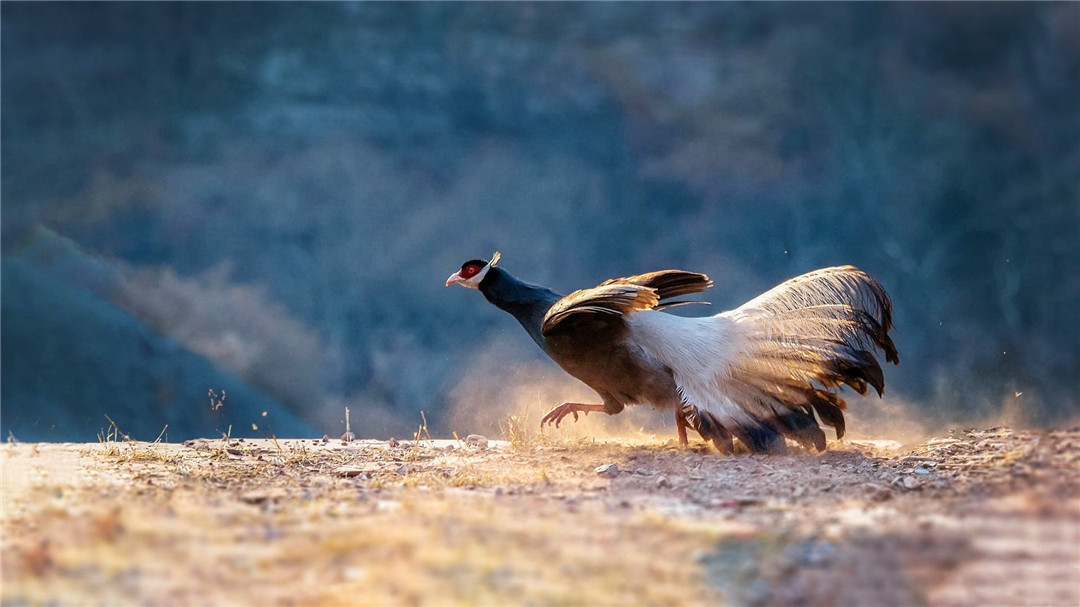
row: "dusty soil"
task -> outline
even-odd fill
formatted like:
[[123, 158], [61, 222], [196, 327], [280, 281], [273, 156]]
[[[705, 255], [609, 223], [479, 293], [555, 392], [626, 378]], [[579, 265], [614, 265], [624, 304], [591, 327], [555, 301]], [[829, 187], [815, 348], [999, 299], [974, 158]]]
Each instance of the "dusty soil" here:
[[2, 604], [387, 604], [664, 605], [720, 603], [739, 605], [1080, 605], [1080, 430], [1033, 432], [996, 429], [955, 433], [912, 446], [870, 441], [835, 443], [826, 454], [720, 456], [700, 444], [685, 450], [657, 440], [522, 442], [409, 441], [393, 445], [377, 441], [209, 440], [186, 443], [12, 444], [3, 446]]

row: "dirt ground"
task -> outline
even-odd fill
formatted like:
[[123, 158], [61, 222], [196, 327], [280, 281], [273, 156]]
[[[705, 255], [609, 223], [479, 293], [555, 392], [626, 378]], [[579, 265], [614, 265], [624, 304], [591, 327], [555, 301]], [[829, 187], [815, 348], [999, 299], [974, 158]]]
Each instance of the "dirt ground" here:
[[795, 453], [787, 456], [719, 455], [699, 443], [686, 449], [658, 439], [472, 441], [202, 440], [185, 443], [9, 444], [2, 446], [2, 604], [291, 605], [385, 604], [586, 605], [1080, 605], [1080, 429], [1040, 432], [995, 429], [954, 433], [910, 446], [878, 441], [834, 443], [825, 454]]

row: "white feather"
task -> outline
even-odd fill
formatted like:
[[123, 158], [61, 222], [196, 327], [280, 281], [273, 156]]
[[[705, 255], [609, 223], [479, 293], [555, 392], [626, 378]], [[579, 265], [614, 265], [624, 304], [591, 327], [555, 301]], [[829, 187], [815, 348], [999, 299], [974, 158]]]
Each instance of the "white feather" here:
[[681, 317], [658, 311], [643, 311], [627, 316], [626, 320], [638, 345], [652, 358], [671, 369], [682, 400], [710, 413], [726, 427], [754, 426], [756, 422], [729, 395], [732, 372], [746, 341], [745, 336], [728, 313], [698, 318]]

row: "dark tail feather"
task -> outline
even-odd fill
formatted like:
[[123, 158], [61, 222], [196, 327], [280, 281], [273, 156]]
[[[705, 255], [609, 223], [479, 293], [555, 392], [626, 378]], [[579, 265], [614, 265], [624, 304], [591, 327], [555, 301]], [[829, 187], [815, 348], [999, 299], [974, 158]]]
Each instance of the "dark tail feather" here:
[[[777, 418], [782, 425], [781, 432], [785, 435], [795, 440], [806, 449], [814, 448], [819, 451], [824, 451], [826, 447], [826, 438], [824, 433], [819, 427], [814, 417], [811, 407], [807, 407], [794, 409], [790, 408], [782, 408], [778, 410], [774, 407]], [[837, 433], [842, 436], [843, 421], [841, 415], [841, 430]]]
[[838, 439], [844, 436], [846, 429], [843, 411], [846, 407], [845, 401], [833, 393], [815, 389], [810, 394], [810, 403], [824, 424], [834, 428]]
[[886, 362], [891, 362], [895, 364], [899, 363], [898, 352], [894, 343], [887, 333], [891, 327], [891, 303], [883, 307], [887, 316], [881, 324], [875, 318], [865, 311], [859, 310], [855, 312], [854, 316], [862, 331], [873, 339], [875, 345], [885, 353]]
[[733, 437], [719, 422], [714, 416], [707, 412], [701, 412], [696, 406], [686, 403], [683, 407], [683, 413], [688, 424], [700, 434], [704, 439], [712, 442], [721, 453], [729, 454], [733, 452]]
[[883, 393], [884, 385], [884, 374], [878, 362], [871, 352], [864, 350], [847, 349], [848, 357], [834, 359], [831, 370], [839, 376], [845, 384], [850, 386], [862, 395], [866, 394], [866, 384], [873, 386], [880, 398]]

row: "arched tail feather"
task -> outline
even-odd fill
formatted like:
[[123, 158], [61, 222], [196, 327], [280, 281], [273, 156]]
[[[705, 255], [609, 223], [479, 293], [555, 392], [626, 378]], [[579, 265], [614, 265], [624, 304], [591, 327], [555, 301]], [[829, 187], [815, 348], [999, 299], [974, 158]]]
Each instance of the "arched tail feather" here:
[[733, 311], [722, 314], [732, 321], [739, 345], [718, 379], [730, 401], [741, 411], [734, 411], [722, 400], [709, 401], [702, 417], [714, 408], [725, 429], [756, 451], [775, 451], [775, 444], [765, 437], [770, 433], [790, 438], [808, 448], [825, 449], [825, 436], [818, 424], [834, 428], [838, 439], [847, 431], [843, 412], [847, 405], [835, 391], [845, 384], [863, 396], [871, 386], [880, 397], [884, 389], [884, 373], [873, 351], [880, 350], [888, 362], [898, 363], [898, 352], [889, 334], [892, 324], [892, 304], [882, 285], [851, 265], [819, 270], [787, 281]]

